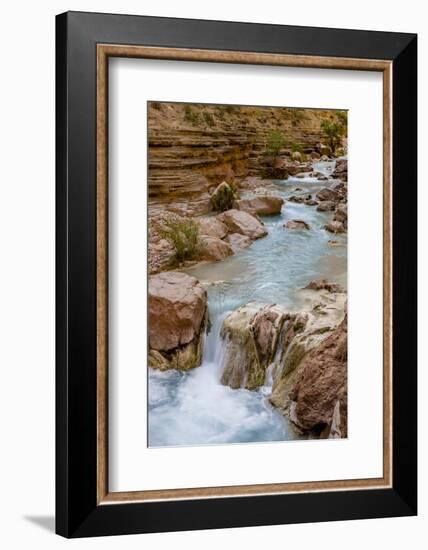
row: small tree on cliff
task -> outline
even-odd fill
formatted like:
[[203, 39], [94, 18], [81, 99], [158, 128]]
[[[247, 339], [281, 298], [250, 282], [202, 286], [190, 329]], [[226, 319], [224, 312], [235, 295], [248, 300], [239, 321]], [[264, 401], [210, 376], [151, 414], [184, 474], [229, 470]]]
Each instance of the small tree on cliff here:
[[157, 224], [156, 231], [160, 237], [164, 238], [174, 247], [175, 253], [175, 261], [180, 262], [193, 259], [198, 255], [202, 248], [198, 223], [192, 219], [185, 218], [172, 214]]
[[340, 146], [342, 142], [342, 138], [347, 135], [347, 116], [346, 112], [342, 111], [338, 111], [333, 121], [327, 120], [321, 121], [321, 129], [325, 136], [326, 140], [332, 151], [334, 153], [339, 146]]
[[275, 158], [279, 155], [281, 149], [287, 145], [287, 140], [279, 130], [271, 130], [268, 134], [266, 144], [266, 148], [263, 154], [268, 157]]

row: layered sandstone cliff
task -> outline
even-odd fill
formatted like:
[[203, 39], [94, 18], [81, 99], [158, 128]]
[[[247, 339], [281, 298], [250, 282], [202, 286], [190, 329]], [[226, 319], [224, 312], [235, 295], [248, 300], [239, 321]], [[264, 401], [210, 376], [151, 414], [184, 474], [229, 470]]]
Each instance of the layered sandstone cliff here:
[[[229, 183], [242, 181], [246, 176], [262, 176], [269, 167], [272, 173], [268, 177], [281, 177], [287, 175], [286, 165], [293, 155], [331, 153], [325, 144], [321, 121], [335, 117], [332, 111], [270, 107], [240, 107], [217, 105], [165, 103], [152, 102], [148, 104], [149, 186], [150, 213], [154, 214], [160, 209], [168, 208], [182, 214], [199, 215], [210, 211], [210, 195], [218, 184], [224, 181]], [[272, 130], [279, 131], [286, 141], [275, 166], [266, 167], [265, 153], [268, 136]]]

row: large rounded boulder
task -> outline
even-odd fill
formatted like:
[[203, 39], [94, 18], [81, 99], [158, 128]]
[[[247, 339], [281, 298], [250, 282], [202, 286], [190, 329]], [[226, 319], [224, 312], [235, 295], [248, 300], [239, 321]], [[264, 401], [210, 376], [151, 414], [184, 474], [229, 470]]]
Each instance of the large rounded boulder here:
[[238, 200], [234, 203], [239, 210], [245, 211], [251, 214], [264, 215], [275, 215], [280, 214], [284, 202], [283, 198], [272, 195], [264, 195], [251, 198]]
[[262, 237], [266, 235], [267, 231], [263, 224], [259, 220], [249, 213], [235, 209], [230, 209], [218, 216], [219, 219], [227, 226], [230, 233], [238, 233], [246, 236], [254, 240]]
[[154, 368], [166, 369], [173, 368], [185, 370], [199, 366], [202, 353], [202, 334], [205, 328], [207, 317], [207, 295], [205, 290], [196, 278], [180, 272], [171, 271], [158, 274], [149, 278], [148, 306], [149, 316], [149, 365]]
[[227, 234], [227, 226], [215, 217], [202, 217], [197, 219], [201, 235], [211, 237], [215, 237], [219, 239], [223, 239]]
[[223, 240], [219, 238], [215, 237], [204, 236], [202, 239], [202, 246], [201, 259], [209, 261], [221, 261], [233, 254], [233, 249], [231, 245]]

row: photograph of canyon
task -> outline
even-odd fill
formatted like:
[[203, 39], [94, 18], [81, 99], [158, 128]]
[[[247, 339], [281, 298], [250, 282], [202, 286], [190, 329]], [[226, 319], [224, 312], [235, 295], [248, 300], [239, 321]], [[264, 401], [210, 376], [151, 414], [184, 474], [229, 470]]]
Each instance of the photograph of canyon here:
[[152, 101], [147, 103], [148, 171], [148, 447], [211, 445], [347, 438], [347, 202], [348, 174], [347, 111], [304, 108], [162, 102]]

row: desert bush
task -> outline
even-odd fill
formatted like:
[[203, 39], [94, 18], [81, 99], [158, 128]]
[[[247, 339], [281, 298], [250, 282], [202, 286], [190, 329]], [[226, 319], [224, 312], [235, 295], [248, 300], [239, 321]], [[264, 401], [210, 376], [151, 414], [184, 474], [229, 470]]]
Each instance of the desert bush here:
[[222, 212], [228, 210], [232, 208], [233, 202], [238, 195], [238, 188], [233, 184], [229, 184], [223, 181], [216, 189], [211, 197], [211, 205], [213, 210], [218, 212]]
[[333, 153], [335, 152], [337, 148], [341, 146], [342, 142], [342, 138], [347, 135], [347, 113], [344, 111], [337, 111], [333, 120], [325, 120], [321, 122], [321, 130], [323, 131], [325, 138]]
[[347, 112], [345, 111], [337, 111], [336, 114], [336, 119], [342, 128], [343, 132], [344, 130], [344, 135], [346, 135], [347, 129]]
[[181, 217], [176, 215], [171, 215], [157, 224], [156, 230], [159, 235], [170, 243], [174, 247], [175, 253], [175, 260], [178, 262], [194, 259], [200, 252], [202, 248], [202, 243], [200, 237], [199, 225], [195, 220]]
[[292, 152], [297, 152], [302, 153], [303, 151], [303, 146], [300, 144], [296, 142], [295, 142], [291, 144], [291, 148]]
[[276, 158], [278, 156], [281, 149], [287, 145], [287, 140], [280, 131], [276, 130], [271, 130], [268, 134], [266, 143], [266, 147], [263, 153], [264, 156]]
[[161, 103], [156, 101], [152, 101], [151, 103], [150, 101], [150, 104], [152, 108], [157, 110], [161, 110]]

